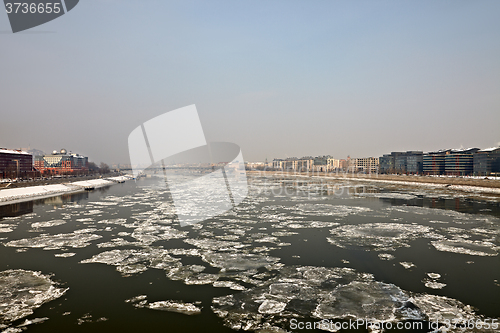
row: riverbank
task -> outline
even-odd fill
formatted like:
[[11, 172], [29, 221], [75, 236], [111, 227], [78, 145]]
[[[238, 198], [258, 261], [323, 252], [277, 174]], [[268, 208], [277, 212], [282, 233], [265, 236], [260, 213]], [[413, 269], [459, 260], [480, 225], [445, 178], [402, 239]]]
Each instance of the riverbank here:
[[86, 180], [103, 178], [107, 178], [119, 176], [123, 175], [121, 173], [114, 172], [103, 175], [101, 174], [86, 175], [74, 176], [67, 176], [65, 175], [61, 176], [57, 176], [46, 178], [39, 178], [31, 180], [26, 180], [16, 181], [12, 182], [5, 179], [0, 179], [0, 190], [10, 188], [31, 187], [41, 185], [46, 185], [66, 183]]
[[279, 177], [282, 176], [290, 177], [294, 176], [299, 177], [309, 177], [336, 180], [346, 180], [362, 182], [364, 183], [369, 182], [381, 185], [399, 185], [407, 187], [414, 186], [423, 186], [468, 192], [490, 194], [500, 195], [500, 179], [496, 178], [490, 179], [481, 178], [455, 177], [422, 176], [418, 176], [375, 174], [327, 173], [296, 172], [274, 171], [246, 171], [252, 175], [262, 175]]
[[80, 180], [80, 181], [55, 184], [22, 187], [2, 189], [0, 191], [0, 206], [22, 202], [47, 198], [65, 194], [71, 194], [102, 187], [113, 185], [113, 184], [123, 182], [132, 178], [131, 176], [124, 175], [126, 176], [120, 176], [104, 178]]

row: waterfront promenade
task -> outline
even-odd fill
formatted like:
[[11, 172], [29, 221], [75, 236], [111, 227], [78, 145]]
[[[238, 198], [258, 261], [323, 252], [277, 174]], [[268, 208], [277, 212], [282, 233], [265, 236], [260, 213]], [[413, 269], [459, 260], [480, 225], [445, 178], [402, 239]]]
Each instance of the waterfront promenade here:
[[0, 190], [0, 206], [3, 205], [16, 203], [52, 197], [64, 194], [69, 194], [81, 192], [87, 190], [113, 185], [114, 183], [123, 182], [132, 178], [126, 175], [124, 176], [120, 176], [104, 178], [90, 179], [83, 180], [72, 182], [66, 182], [62, 183], [33, 186], [29, 186], [16, 188], [6, 188]]

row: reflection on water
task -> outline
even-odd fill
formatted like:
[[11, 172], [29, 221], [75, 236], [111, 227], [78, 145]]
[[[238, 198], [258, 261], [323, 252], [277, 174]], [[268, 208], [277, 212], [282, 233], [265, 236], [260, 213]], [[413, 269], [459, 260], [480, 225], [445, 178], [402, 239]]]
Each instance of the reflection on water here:
[[[395, 191], [346, 181], [328, 184], [316, 179], [278, 179], [254, 177], [249, 180], [249, 196], [242, 204], [218, 217], [184, 228], [175, 220], [175, 210], [162, 183], [147, 179], [115, 185], [104, 190], [88, 192], [37, 201], [24, 206], [5, 208], [9, 213], [0, 218], [1, 255], [0, 271], [21, 270], [27, 276], [42, 274], [47, 286], [67, 291], [63, 298], [47, 297], [26, 312], [19, 311], [1, 319], [0, 328], [15, 328], [19, 325], [32, 331], [111, 332], [159, 331], [180, 332], [228, 332], [235, 330], [270, 332], [301, 331], [290, 326], [290, 320], [342, 322], [349, 319], [376, 322], [414, 322], [425, 323], [455, 319], [460, 321], [492, 319], [500, 317], [500, 210], [498, 202], [479, 201], [466, 197], [427, 191]], [[14, 286], [8, 290], [11, 303], [24, 304], [17, 297]]]
[[[36, 205], [44, 205], [61, 206], [67, 202], [77, 202], [88, 198], [89, 194], [88, 192], [79, 192], [81, 193], [70, 194], [66, 194], [59, 196], [46, 198], [33, 201], [24, 202], [12, 204], [4, 205], [0, 206], [0, 218], [7, 217], [14, 217], [34, 212], [33, 211], [33, 207]], [[106, 191], [106, 188], [100, 188], [99, 191]]]
[[28, 202], [24, 202], [13, 204], [0, 206], [0, 218], [7, 217], [14, 217], [30, 213], [34, 212], [33, 211], [33, 205], [34, 205], [32, 201]]

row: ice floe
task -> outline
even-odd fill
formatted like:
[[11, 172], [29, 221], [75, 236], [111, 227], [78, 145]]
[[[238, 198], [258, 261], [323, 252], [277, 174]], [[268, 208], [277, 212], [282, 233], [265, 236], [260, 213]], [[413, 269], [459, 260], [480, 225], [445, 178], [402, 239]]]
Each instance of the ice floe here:
[[400, 266], [401, 265], [406, 269], [410, 269], [414, 267], [416, 267], [416, 265], [410, 262], [400, 262]]
[[497, 256], [500, 249], [500, 247], [490, 242], [484, 241], [474, 241], [466, 239], [455, 239], [453, 240], [444, 240], [432, 241], [431, 244], [439, 251], [448, 252], [471, 255], [476, 256]]
[[65, 224], [67, 222], [63, 220], [52, 220], [54, 221], [38, 222], [32, 223], [31, 226], [33, 228], [44, 228], [56, 226]]
[[202, 309], [198, 306], [192, 303], [181, 302], [177, 301], [169, 300], [163, 301], [159, 301], [148, 303], [146, 295], [140, 295], [135, 297], [125, 300], [126, 303], [132, 303], [135, 307], [140, 308], [149, 308], [147, 309], [166, 311], [180, 313], [188, 315], [195, 315], [200, 314]]
[[44, 275], [40, 272], [18, 269], [16, 270], [8, 270], [0, 272], [0, 324], [8, 324], [14, 321], [27, 316], [33, 313], [35, 309], [45, 303], [61, 297], [68, 289], [60, 288], [52, 281], [48, 275]]
[[367, 250], [382, 251], [393, 251], [397, 248], [402, 247], [409, 247], [409, 241], [422, 237], [429, 238], [440, 238], [434, 233], [432, 233], [433, 229], [426, 226], [410, 224], [388, 223], [367, 223], [369, 224], [349, 225], [340, 226], [334, 229], [330, 230], [332, 236], [327, 238], [328, 242], [342, 248], [366, 248]]
[[92, 233], [93, 229], [82, 230], [78, 230], [72, 233], [51, 235], [47, 234], [43, 234], [37, 237], [10, 241], [4, 245], [10, 247], [29, 248], [42, 248], [45, 250], [53, 250], [67, 248], [81, 248], [89, 246], [91, 242], [102, 237], [102, 236]]
[[212, 310], [223, 320], [225, 325], [235, 330], [257, 331], [272, 328], [286, 330], [291, 318], [316, 318], [320, 320], [362, 320], [373, 323], [407, 321], [434, 321], [455, 318], [462, 320], [478, 320], [483, 318], [474, 313], [470, 306], [467, 306], [456, 300], [445, 297], [407, 292], [394, 285], [377, 281], [369, 274], [359, 273], [349, 268], [334, 268], [303, 266], [287, 266], [275, 277], [261, 285], [237, 294], [213, 298]]

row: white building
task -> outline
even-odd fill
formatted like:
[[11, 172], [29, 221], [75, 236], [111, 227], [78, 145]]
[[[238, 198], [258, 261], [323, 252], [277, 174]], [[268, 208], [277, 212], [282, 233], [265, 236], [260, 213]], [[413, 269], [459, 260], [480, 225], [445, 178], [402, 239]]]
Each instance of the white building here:
[[367, 158], [352, 158], [348, 159], [347, 164], [347, 171], [350, 172], [378, 173], [379, 162], [379, 158], [373, 157], [369, 157]]

